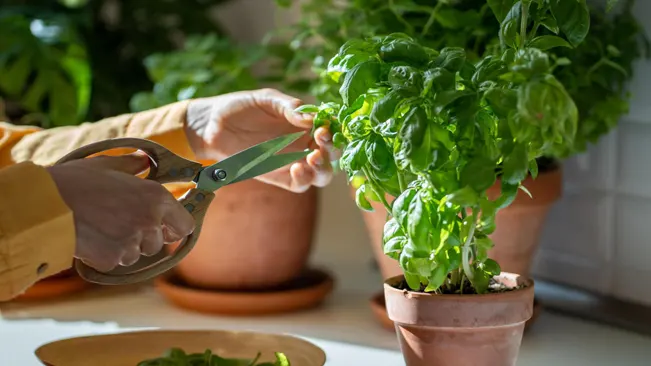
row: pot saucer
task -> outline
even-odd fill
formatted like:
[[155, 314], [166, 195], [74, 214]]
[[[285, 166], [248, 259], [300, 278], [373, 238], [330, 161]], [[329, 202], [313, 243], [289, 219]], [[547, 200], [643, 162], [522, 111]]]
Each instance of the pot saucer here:
[[241, 291], [210, 289], [191, 287], [171, 271], [167, 274], [156, 278], [155, 283], [157, 290], [172, 303], [179, 307], [200, 312], [242, 316], [275, 314], [309, 309], [318, 306], [332, 292], [334, 285], [334, 279], [328, 272], [312, 269], [307, 271], [298, 278], [280, 287], [267, 289], [260, 291]]
[[[382, 326], [384, 328], [390, 331], [395, 331], [394, 322], [389, 318], [387, 313], [384, 292], [377, 292], [370, 300], [370, 306], [376, 319]], [[525, 332], [530, 329], [540, 314], [542, 310], [543, 306], [538, 300], [534, 298], [534, 305], [532, 317], [526, 322], [525, 327]]]
[[13, 301], [37, 301], [55, 298], [80, 292], [92, 286], [92, 284], [84, 280], [75, 273], [67, 274], [56, 275], [49, 277], [37, 282], [23, 293], [14, 299]]
[[47, 366], [86, 366], [90, 364], [97, 366], [134, 366], [145, 360], [160, 357], [170, 348], [181, 348], [186, 354], [195, 353], [203, 353], [207, 348], [220, 357], [253, 359], [260, 351], [261, 357], [260, 361], [271, 362], [275, 360], [274, 352], [283, 352], [294, 366], [324, 366], [327, 357], [322, 349], [308, 341], [294, 336], [254, 332], [195, 330], [176, 330], [172, 331], [156, 330], [147, 330], [122, 333], [71, 338], [52, 342], [41, 346], [34, 352], [40, 361]]

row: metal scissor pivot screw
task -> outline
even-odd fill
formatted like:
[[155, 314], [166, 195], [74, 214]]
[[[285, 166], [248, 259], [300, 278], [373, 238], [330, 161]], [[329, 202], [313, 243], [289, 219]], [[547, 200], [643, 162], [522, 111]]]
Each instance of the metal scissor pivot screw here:
[[227, 176], [226, 170], [218, 169], [213, 172], [213, 178], [217, 181], [219, 181], [224, 180]]

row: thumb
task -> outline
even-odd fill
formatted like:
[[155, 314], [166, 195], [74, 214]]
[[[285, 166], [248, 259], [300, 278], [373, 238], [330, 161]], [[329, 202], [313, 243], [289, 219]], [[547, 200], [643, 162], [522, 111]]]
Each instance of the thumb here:
[[83, 165], [84, 167], [93, 169], [110, 170], [126, 173], [132, 175], [136, 175], [146, 170], [149, 166], [149, 158], [146, 154], [140, 153], [134, 153], [130, 154], [117, 156], [100, 156], [77, 160], [68, 163], [71, 164]]

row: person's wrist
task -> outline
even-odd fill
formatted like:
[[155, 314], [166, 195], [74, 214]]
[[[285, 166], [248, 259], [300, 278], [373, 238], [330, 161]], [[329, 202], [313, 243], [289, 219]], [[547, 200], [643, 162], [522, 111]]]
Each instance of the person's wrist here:
[[184, 131], [188, 140], [188, 144], [197, 158], [202, 159], [207, 158], [207, 145], [204, 138], [206, 130], [209, 126], [212, 116], [212, 103], [203, 98], [190, 101], [187, 108], [184, 126]]

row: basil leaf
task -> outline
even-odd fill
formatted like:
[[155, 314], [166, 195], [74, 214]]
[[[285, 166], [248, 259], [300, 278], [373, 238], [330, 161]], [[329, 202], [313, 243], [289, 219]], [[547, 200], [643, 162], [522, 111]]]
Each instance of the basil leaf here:
[[408, 212], [407, 229], [410, 239], [414, 245], [414, 248], [420, 251], [431, 251], [432, 249], [429, 244], [429, 231], [430, 227], [428, 207], [424, 201], [423, 203], [422, 195], [417, 193], [410, 203]]
[[416, 65], [421, 65], [427, 63], [429, 59], [429, 56], [421, 46], [408, 39], [397, 39], [381, 46], [379, 53], [381, 59], [388, 63], [401, 61]]
[[590, 15], [586, 0], [550, 0], [551, 10], [558, 24], [560, 29], [568, 39], [570, 43], [575, 47], [582, 43], [588, 33], [590, 26]]
[[357, 206], [364, 211], [373, 212], [374, 210], [372, 206], [368, 200], [366, 196], [366, 193], [367, 185], [365, 184], [359, 187], [356, 191], [356, 198], [355, 198]]
[[556, 36], [549, 35], [545, 35], [534, 38], [530, 41], [529, 46], [532, 47], [537, 48], [541, 50], [546, 50], [551, 49], [557, 47], [562, 47], [573, 48], [567, 41], [560, 37]]
[[488, 0], [488, 4], [493, 12], [495, 16], [500, 23], [503, 22], [509, 11], [513, 6], [514, 0]]
[[388, 82], [392, 88], [399, 89], [413, 93], [414, 95], [418, 95], [421, 91], [423, 87], [423, 76], [422, 72], [415, 68], [410, 66], [398, 66], [391, 68], [388, 77]]
[[499, 37], [501, 44], [512, 48], [516, 48], [519, 44], [518, 32], [520, 24], [522, 1], [517, 1], [511, 8], [501, 23], [499, 33]]
[[525, 179], [528, 171], [529, 162], [525, 144], [516, 144], [510, 154], [504, 159], [503, 166], [502, 181], [503, 181], [509, 184], [516, 185]]
[[460, 174], [460, 182], [461, 186], [469, 186], [477, 192], [483, 192], [492, 186], [496, 182], [495, 162], [483, 156], [477, 156], [463, 167]]
[[365, 152], [365, 148], [366, 140], [355, 140], [348, 144], [345, 148], [342, 154], [340, 161], [342, 168], [352, 171], [359, 171], [365, 165], [367, 161], [367, 157]]
[[455, 73], [459, 71], [462, 67], [466, 61], [466, 53], [463, 48], [455, 47], [447, 47], [442, 49], [438, 57], [434, 61], [432, 67], [440, 67], [446, 69], [451, 72]]
[[344, 103], [344, 104], [349, 105], [361, 95], [366, 93], [369, 88], [375, 85], [380, 74], [381, 67], [379, 62], [375, 61], [365, 61], [359, 64], [358, 64], [345, 74], [344, 81], [339, 90]]

